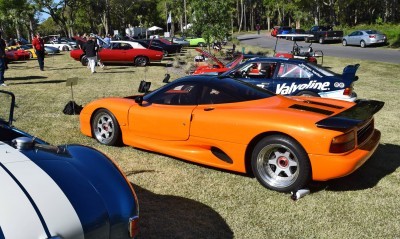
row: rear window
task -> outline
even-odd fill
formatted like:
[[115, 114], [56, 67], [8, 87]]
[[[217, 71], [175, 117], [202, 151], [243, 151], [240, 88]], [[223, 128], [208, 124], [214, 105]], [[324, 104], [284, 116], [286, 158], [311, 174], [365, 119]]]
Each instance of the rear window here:
[[368, 34], [384, 34], [376, 30], [369, 30], [365, 32]]

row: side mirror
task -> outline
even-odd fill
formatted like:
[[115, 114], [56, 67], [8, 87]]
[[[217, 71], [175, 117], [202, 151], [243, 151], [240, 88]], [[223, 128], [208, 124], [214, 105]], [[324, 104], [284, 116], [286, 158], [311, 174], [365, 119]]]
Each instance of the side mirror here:
[[143, 96], [138, 96], [135, 98], [135, 102], [141, 106], [142, 106], [143, 98]]
[[170, 76], [171, 75], [167, 73], [166, 75], [165, 73], [165, 78], [163, 79], [163, 83], [169, 83]]

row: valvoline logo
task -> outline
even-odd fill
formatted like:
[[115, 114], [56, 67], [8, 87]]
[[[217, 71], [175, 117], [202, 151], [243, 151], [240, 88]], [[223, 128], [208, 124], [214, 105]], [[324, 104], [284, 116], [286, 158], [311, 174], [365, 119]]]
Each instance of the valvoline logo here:
[[329, 85], [330, 87], [330, 82], [318, 82], [314, 80], [308, 83], [304, 84], [297, 84], [293, 82], [291, 85], [287, 85], [286, 83], [280, 84], [277, 85], [276, 92], [277, 94], [281, 94], [286, 95], [291, 94], [297, 91], [308, 89], [317, 89], [321, 91], [326, 91], [330, 90]]

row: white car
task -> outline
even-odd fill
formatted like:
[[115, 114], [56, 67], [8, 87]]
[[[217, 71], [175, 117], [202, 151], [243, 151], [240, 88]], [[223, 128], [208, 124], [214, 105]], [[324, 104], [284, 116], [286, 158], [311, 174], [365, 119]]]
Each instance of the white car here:
[[57, 48], [61, 51], [69, 51], [75, 49], [76, 49], [76, 44], [74, 45], [66, 41], [60, 40], [49, 40], [43, 45]]

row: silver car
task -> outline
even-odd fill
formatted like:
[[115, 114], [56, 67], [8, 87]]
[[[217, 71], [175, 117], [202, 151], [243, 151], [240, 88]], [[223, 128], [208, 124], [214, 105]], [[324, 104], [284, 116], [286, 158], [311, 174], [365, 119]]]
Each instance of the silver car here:
[[343, 46], [351, 45], [355, 45], [360, 46], [363, 48], [367, 46], [378, 44], [379, 44], [383, 45], [387, 43], [387, 36], [384, 34], [376, 30], [359, 30], [355, 31], [350, 34], [343, 37], [342, 42]]

